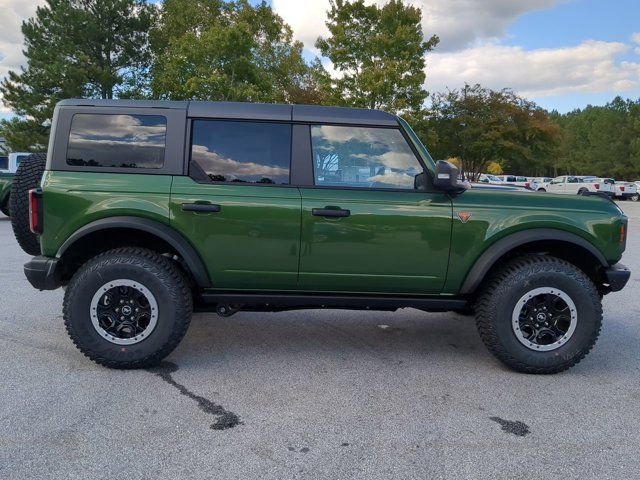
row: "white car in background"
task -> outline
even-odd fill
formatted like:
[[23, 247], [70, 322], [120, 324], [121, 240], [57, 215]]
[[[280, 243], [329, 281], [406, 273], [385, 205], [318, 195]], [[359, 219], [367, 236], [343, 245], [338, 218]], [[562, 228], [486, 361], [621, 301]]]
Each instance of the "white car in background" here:
[[508, 184], [523, 187], [530, 190], [537, 190], [537, 185], [523, 176], [509, 175], [499, 175], [495, 177], [500, 179], [504, 184]]
[[27, 152], [15, 152], [6, 156], [0, 157], [0, 173], [15, 173], [21, 161], [26, 158], [31, 154]]
[[612, 197], [615, 192], [613, 184], [598, 180], [596, 177], [585, 177], [566, 175], [557, 177], [547, 184], [546, 191], [550, 193], [580, 195], [590, 193], [603, 193]]
[[536, 177], [532, 180], [536, 185], [536, 191], [542, 192], [546, 192], [548, 184], [554, 179], [550, 177]]
[[616, 197], [621, 197], [621, 198], [630, 200], [635, 202], [640, 200], [640, 193], [638, 193], [638, 186], [634, 183], [624, 182], [620, 183], [616, 182], [615, 186], [616, 188]]
[[490, 174], [480, 174], [479, 178], [478, 179], [478, 183], [481, 183], [495, 185], [503, 185], [504, 183], [498, 176]]

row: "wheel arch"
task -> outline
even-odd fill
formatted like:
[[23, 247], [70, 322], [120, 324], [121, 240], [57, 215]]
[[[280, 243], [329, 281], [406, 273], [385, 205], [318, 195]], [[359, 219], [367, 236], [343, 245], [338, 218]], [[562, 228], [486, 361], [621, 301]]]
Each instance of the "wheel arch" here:
[[601, 282], [602, 271], [609, 266], [605, 257], [593, 244], [576, 234], [556, 229], [532, 229], [511, 234], [497, 241], [489, 247], [478, 257], [466, 276], [459, 292], [462, 295], [473, 295], [492, 270], [505, 261], [519, 254], [530, 253], [547, 253], [570, 262], [583, 270], [597, 283]]
[[[162, 253], [171, 253], [177, 255], [183, 262], [182, 266], [191, 276], [196, 284], [200, 287], [211, 287], [211, 282], [205, 265], [195, 248], [178, 232], [170, 226], [154, 220], [139, 217], [117, 216], [96, 220], [76, 230], [60, 247], [56, 255], [66, 266], [67, 271], [76, 269], [90, 257], [105, 250], [125, 246], [147, 247]], [[109, 236], [103, 235], [109, 231]], [[135, 237], [130, 236], [135, 233]]]

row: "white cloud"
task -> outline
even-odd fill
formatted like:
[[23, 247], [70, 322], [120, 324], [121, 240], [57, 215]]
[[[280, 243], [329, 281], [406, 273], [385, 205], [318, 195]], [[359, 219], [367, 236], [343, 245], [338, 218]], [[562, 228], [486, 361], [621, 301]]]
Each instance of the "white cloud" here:
[[[550, 7], [557, 4], [558, 0], [409, 0], [407, 2], [423, 10], [423, 29], [427, 37], [436, 34], [442, 39], [437, 51], [451, 51], [471, 45], [478, 41], [501, 38], [509, 25], [522, 14], [532, 11]], [[292, 26], [296, 38], [304, 42], [306, 47], [315, 52], [314, 44], [318, 36], [327, 36], [327, 30], [325, 24], [326, 12], [329, 8], [329, 0], [316, 0], [303, 2], [299, 0], [272, 0], [273, 9], [279, 14]], [[366, 0], [367, 4], [384, 4], [387, 0]]]
[[640, 44], [640, 32], [639, 32], [632, 34], [632, 39], [634, 43], [639, 44]]
[[[23, 39], [21, 31], [22, 21], [34, 15], [38, 5], [44, 4], [44, 0], [0, 0], [0, 17], [2, 24], [0, 31], [0, 79], [4, 78], [10, 70], [17, 70], [25, 61], [22, 51], [23, 47]], [[10, 111], [2, 104], [0, 96], [0, 112], [6, 112]]]
[[441, 91], [448, 87], [455, 88], [463, 86], [465, 82], [471, 84], [479, 83], [486, 87], [497, 88], [508, 87], [527, 97], [541, 97], [579, 92], [588, 93], [613, 92], [617, 93], [640, 87], [640, 63], [629, 61], [618, 61], [617, 57], [630, 49], [629, 45], [617, 42], [586, 41], [576, 46], [551, 49], [524, 50], [522, 47], [491, 44], [469, 48], [458, 52], [430, 54], [428, 58], [427, 75], [427, 88], [431, 91]]

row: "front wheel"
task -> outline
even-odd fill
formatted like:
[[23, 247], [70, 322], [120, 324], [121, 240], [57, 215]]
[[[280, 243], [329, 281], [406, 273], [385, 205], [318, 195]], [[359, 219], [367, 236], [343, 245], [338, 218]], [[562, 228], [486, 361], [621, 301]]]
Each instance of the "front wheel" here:
[[113, 368], [145, 368], [158, 363], [176, 347], [185, 334], [190, 322], [192, 311], [192, 296], [181, 270], [172, 261], [152, 251], [136, 248], [122, 248], [106, 252], [90, 260], [76, 272], [66, 290], [64, 300], [64, 321], [70, 337], [79, 350], [96, 363]]
[[640, 201], [640, 194], [637, 193], [628, 198], [632, 201], [635, 202], [637, 202], [639, 199]]
[[599, 336], [602, 320], [601, 298], [594, 284], [584, 272], [568, 262], [554, 257], [539, 255], [528, 255], [513, 260], [493, 276], [478, 300], [476, 322], [481, 338], [490, 351], [503, 363], [514, 370], [526, 373], [547, 374], [561, 372], [580, 362], [591, 349]]
[[544, 192], [543, 193], [547, 191], [545, 188], [540, 188], [536, 191], [540, 192]]

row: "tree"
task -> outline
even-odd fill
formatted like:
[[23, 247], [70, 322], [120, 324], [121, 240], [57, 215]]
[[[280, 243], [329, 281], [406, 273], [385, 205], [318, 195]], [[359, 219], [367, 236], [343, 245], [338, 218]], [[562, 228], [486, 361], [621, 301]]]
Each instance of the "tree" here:
[[616, 98], [604, 106], [591, 106], [562, 115], [554, 114], [563, 129], [562, 141], [555, 151], [557, 160], [555, 165], [558, 173], [584, 174], [630, 180], [637, 180], [640, 176], [640, 101], [625, 100], [620, 97]]
[[46, 5], [37, 8], [36, 16], [22, 23], [27, 63], [19, 72], [12, 71], [0, 84], [4, 104], [13, 110], [19, 117], [3, 123], [2, 128], [9, 146], [15, 150], [40, 150], [46, 147], [48, 132], [45, 124], [51, 119], [55, 104], [61, 99], [73, 97], [113, 98], [117, 96], [140, 95], [144, 88], [149, 59], [148, 33], [155, 9], [143, 0], [47, 0]]
[[322, 69], [318, 63], [307, 65], [302, 56], [302, 43], [293, 40], [292, 30], [264, 1], [255, 6], [244, 0], [226, 2], [221, 0], [167, 0], [163, 3], [159, 25], [152, 31], [152, 42], [154, 53], [152, 91], [157, 98], [209, 100], [318, 103], [324, 101], [320, 87]]
[[490, 162], [487, 166], [487, 173], [494, 175], [499, 175], [503, 174], [503, 170], [501, 165], [500, 164], [500, 163], [493, 161], [495, 162]]
[[421, 26], [421, 9], [406, 5], [400, 0], [391, 0], [383, 6], [366, 5], [364, 0], [332, 0], [326, 24], [332, 36], [317, 39], [316, 46], [324, 56], [328, 58], [340, 75], [332, 81], [334, 92], [333, 102], [359, 107], [378, 108], [397, 113], [406, 111], [419, 112], [428, 94], [423, 86], [425, 81], [425, 54], [439, 43], [438, 37], [434, 35], [425, 42]]
[[560, 129], [544, 110], [538, 107], [532, 102], [518, 96], [510, 90], [493, 91], [477, 85], [473, 86], [466, 85], [463, 89], [444, 92], [434, 96], [431, 108], [427, 115], [427, 130], [433, 131], [432, 153], [438, 158], [461, 156], [463, 171], [474, 180], [485, 171], [491, 162], [497, 163], [512, 173], [519, 174], [539, 174], [547, 170], [553, 149], [559, 140]]

